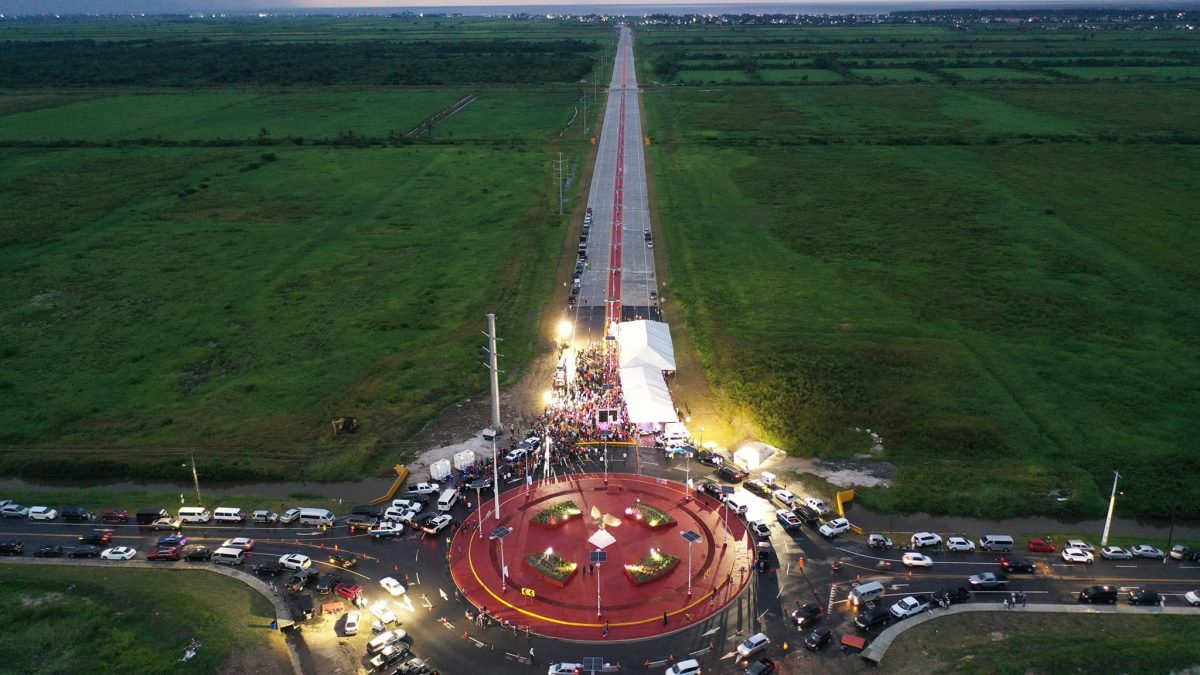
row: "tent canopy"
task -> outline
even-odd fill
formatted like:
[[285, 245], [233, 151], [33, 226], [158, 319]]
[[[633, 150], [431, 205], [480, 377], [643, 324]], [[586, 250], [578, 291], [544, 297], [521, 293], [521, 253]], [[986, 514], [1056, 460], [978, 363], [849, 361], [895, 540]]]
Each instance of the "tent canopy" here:
[[654, 366], [643, 365], [638, 367], [620, 368], [621, 385], [630, 423], [641, 424], [675, 422], [678, 418], [668, 389], [661, 370]]
[[619, 323], [619, 341], [620, 365], [621, 369], [639, 366], [651, 366], [660, 371], [676, 371], [676, 366], [669, 326], [661, 322], [641, 320]]

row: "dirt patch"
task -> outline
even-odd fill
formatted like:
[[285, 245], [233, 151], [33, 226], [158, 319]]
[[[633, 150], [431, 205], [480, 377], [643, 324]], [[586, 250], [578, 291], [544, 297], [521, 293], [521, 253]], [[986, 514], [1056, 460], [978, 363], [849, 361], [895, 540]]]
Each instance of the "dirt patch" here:
[[65, 600], [65, 595], [57, 592], [51, 592], [42, 596], [36, 597], [24, 595], [20, 595], [20, 601], [22, 606], [28, 608], [37, 607], [46, 604], [61, 602]]
[[767, 469], [780, 473], [784, 472], [805, 473], [817, 476], [837, 487], [887, 487], [897, 470], [895, 466], [887, 462], [868, 460], [825, 460], [794, 457], [784, 457], [771, 464]]
[[276, 638], [271, 640], [269, 649], [264, 649], [260, 647], [235, 649], [218, 671], [223, 675], [239, 675], [244, 674], [267, 675], [287, 675], [292, 673], [292, 667], [284, 645], [282, 639]]

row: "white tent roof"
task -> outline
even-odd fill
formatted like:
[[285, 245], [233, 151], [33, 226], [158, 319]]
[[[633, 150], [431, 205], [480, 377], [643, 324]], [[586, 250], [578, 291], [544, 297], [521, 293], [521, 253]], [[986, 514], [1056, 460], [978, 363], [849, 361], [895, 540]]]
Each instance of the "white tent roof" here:
[[676, 365], [669, 327], [666, 323], [644, 320], [619, 323], [620, 368], [639, 366], [652, 366], [661, 371], [676, 371]]
[[630, 422], [637, 424], [674, 422], [678, 419], [672, 400], [661, 370], [655, 366], [645, 365], [620, 369], [621, 386]]

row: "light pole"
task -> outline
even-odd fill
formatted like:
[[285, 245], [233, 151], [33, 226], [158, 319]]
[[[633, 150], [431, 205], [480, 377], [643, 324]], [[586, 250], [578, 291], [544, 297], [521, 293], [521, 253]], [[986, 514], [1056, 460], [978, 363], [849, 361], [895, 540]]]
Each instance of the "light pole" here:
[[1114, 481], [1105, 523], [1101, 541], [1101, 547], [1107, 546], [1111, 523], [1115, 507], [1115, 499], [1117, 495], [1117, 485], [1120, 478], [1122, 477], [1119, 472], [1114, 470]]
[[724, 536], [723, 547], [727, 547], [728, 543], [728, 534], [729, 530], [728, 523], [728, 511], [727, 502], [729, 497], [736, 491], [732, 486], [722, 486], [721, 489], [726, 498], [722, 502], [724, 513]]
[[[193, 479], [197, 502], [197, 506], [202, 506], [201, 496], [197, 470], [193, 452], [190, 456], [191, 464], [191, 471]], [[184, 464], [182, 467], [187, 468], [188, 465]], [[181, 496], [181, 503], [182, 501], [182, 494]]]
[[681, 533], [681, 535], [688, 543], [688, 596], [692, 596], [692, 544], [701, 539], [701, 536], [695, 531], [689, 530]]
[[597, 608], [597, 618], [602, 615], [601, 607], [600, 574], [602, 565], [607, 559], [607, 553], [599, 548], [591, 552], [590, 557], [591, 563], [595, 565], [596, 586]]
[[685, 454], [685, 475], [686, 479], [685, 490], [685, 499], [691, 499], [692, 483], [690, 476], [690, 458], [692, 453], [690, 451]]
[[486, 511], [482, 506], [480, 499], [480, 486], [477, 482], [475, 489], [476, 489], [477, 497], [475, 504], [478, 509], [479, 507], [479, 518], [480, 522], [478, 523], [476, 528], [481, 539], [482, 533], [482, 521]]
[[506, 590], [506, 583], [507, 571], [505, 563], [503, 543], [503, 539], [513, 532], [512, 527], [502, 526], [493, 531], [491, 538], [500, 541], [501, 559], [502, 593]]

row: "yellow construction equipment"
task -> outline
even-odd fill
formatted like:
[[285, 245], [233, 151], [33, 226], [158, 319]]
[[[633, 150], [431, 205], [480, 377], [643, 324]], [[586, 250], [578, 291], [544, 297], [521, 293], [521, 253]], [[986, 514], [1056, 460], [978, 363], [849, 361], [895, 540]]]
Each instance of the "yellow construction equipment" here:
[[391, 501], [396, 493], [406, 480], [409, 475], [407, 468], [401, 465], [395, 465], [394, 470], [398, 476], [385, 495], [370, 501], [370, 505], [378, 506]]

